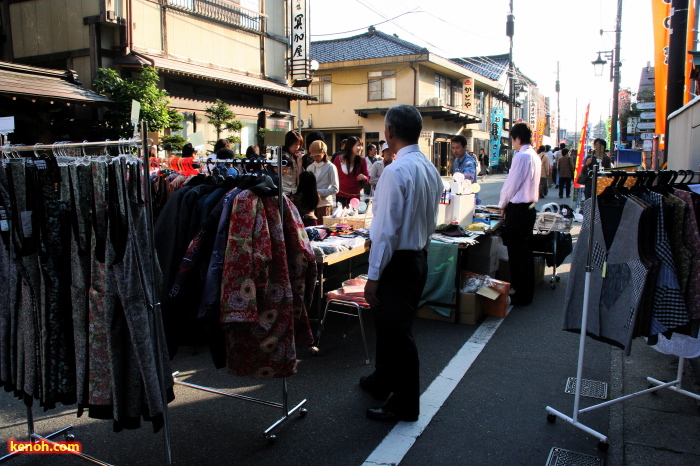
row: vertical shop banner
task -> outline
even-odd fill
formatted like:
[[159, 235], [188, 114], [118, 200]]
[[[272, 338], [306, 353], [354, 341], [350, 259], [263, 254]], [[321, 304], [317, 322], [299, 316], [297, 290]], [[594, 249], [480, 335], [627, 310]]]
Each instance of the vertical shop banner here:
[[537, 145], [538, 147], [542, 145], [543, 145], [543, 139], [546, 127], [546, 118], [539, 118], [538, 120], [537, 131]]
[[576, 154], [575, 167], [575, 172], [573, 180], [574, 182], [574, 187], [581, 187], [582, 185], [578, 184], [576, 181], [580, 172], [582, 171], [586, 152], [586, 147], [588, 122], [590, 106], [590, 102], [587, 107], [582, 130], [581, 135], [578, 146], [578, 154]]
[[504, 108], [493, 108], [491, 116], [490, 145], [490, 166], [497, 166], [499, 163], [501, 140], [501, 136], [503, 127]]
[[291, 47], [290, 53], [291, 61], [291, 76], [293, 81], [308, 81], [311, 79], [310, 40], [308, 0], [293, 0], [291, 3], [290, 33]]
[[613, 147], [611, 137], [611, 128], [612, 120], [608, 118], [605, 122], [605, 131], [606, 131], [605, 135], [605, 139], [607, 144], [607, 148], [609, 149]]
[[[695, 50], [695, 31], [697, 20], [696, 2], [693, 0], [689, 0], [688, 9], [686, 51], [690, 51]], [[694, 97], [691, 94], [691, 85], [692, 81], [690, 75], [693, 68], [693, 56], [689, 54], [686, 54], [685, 79], [684, 106]]]
[[[665, 135], [666, 129], [666, 107], [667, 91], [668, 69], [668, 54], [670, 37], [669, 33], [670, 27], [670, 18], [671, 0], [652, 0], [652, 17], [654, 37], [654, 53], [655, 95], [657, 115], [658, 115], [656, 129], [657, 134]], [[659, 144], [658, 149], [664, 149], [663, 138]], [[694, 28], [688, 27], [689, 31]]]
[[473, 111], [474, 107], [474, 80], [471, 78], [464, 78], [463, 95], [463, 104], [465, 111]]

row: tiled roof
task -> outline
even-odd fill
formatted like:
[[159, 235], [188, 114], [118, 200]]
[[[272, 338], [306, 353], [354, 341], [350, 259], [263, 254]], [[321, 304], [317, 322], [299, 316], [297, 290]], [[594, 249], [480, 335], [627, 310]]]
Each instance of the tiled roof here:
[[110, 100], [81, 86], [74, 71], [62, 71], [5, 62], [0, 62], [0, 95], [15, 97], [35, 98], [45, 100], [89, 104], [103, 104], [112, 103]]
[[501, 54], [503, 55], [486, 56], [455, 58], [450, 61], [492, 80], [498, 81], [507, 68], [509, 62], [509, 58], [508, 54]]
[[316, 41], [311, 43], [311, 58], [322, 64], [327, 63], [355, 60], [379, 58], [427, 53], [427, 49], [394, 36], [382, 32], [370, 27], [368, 32], [360, 35], [339, 39], [323, 41]]

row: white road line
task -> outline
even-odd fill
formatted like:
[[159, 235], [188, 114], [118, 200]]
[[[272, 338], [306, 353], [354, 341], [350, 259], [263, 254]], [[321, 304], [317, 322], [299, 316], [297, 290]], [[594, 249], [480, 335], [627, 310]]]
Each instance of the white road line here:
[[487, 317], [477, 330], [458, 352], [435, 380], [431, 384], [421, 397], [421, 412], [417, 422], [399, 422], [389, 433], [382, 442], [370, 455], [364, 462], [362, 466], [391, 465], [397, 465], [410, 449], [466, 373], [500, 325], [503, 319], [492, 317]]

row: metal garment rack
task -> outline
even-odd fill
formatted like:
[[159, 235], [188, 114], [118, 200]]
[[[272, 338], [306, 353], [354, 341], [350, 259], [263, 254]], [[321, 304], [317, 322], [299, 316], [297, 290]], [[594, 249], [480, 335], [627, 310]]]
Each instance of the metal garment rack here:
[[597, 447], [602, 451], [607, 451], [609, 446], [608, 437], [578, 421], [579, 415], [642, 395], [654, 392], [664, 388], [668, 388], [683, 395], [700, 400], [700, 395], [681, 389], [685, 357], [679, 357], [678, 367], [676, 380], [669, 382], [663, 382], [647, 376], [647, 381], [656, 386], [591, 406], [583, 409], [579, 409], [581, 393], [583, 382], [582, 376], [587, 330], [587, 324], [589, 308], [590, 281], [592, 270], [593, 233], [595, 214], [597, 206], [597, 190], [598, 168], [596, 164], [593, 169], [591, 206], [590, 211], [590, 230], [587, 247], [587, 254], [582, 315], [579, 346], [573, 413], [570, 417], [549, 406], [546, 407], [548, 421], [553, 424], [557, 418], [561, 419], [598, 439]]
[[[203, 386], [181, 381], [177, 379], [178, 372], [173, 372], [174, 384], [185, 386], [190, 388], [263, 405], [281, 409], [284, 411], [284, 415], [275, 422], [263, 432], [266, 438], [270, 443], [274, 443], [277, 438], [273, 432], [293, 415], [298, 411], [301, 418], [307, 416], [307, 411], [303, 406], [307, 401], [305, 398], [290, 410], [288, 400], [288, 387], [287, 376], [282, 379], [282, 403], [264, 400], [213, 388]], [[282, 155], [281, 147], [276, 146], [269, 148], [277, 157], [277, 161], [271, 161], [263, 159], [237, 159], [225, 160], [195, 159], [194, 161], [200, 162], [221, 163], [257, 162], [270, 163], [280, 166], [284, 166]], [[283, 219], [284, 204], [283, 189], [280, 175], [280, 181], [278, 184], [278, 195], [280, 214]]]
[[[74, 143], [37, 144], [32, 146], [16, 145], [6, 145], [1, 148], [3, 153], [46, 150], [52, 152], [75, 148], [84, 149], [88, 147], [118, 147], [141, 146], [143, 157], [143, 186], [146, 194], [147, 226], [149, 233], [149, 242], [151, 246], [150, 257], [151, 277], [155, 278], [155, 242], [153, 234], [153, 215], [149, 179], [148, 126], [144, 120], [141, 124], [141, 138], [123, 139], [116, 141], [110, 141]], [[150, 288], [151, 295], [149, 307], [152, 312], [151, 318], [153, 323], [151, 329], [156, 334], [152, 336], [154, 343], [155, 358], [163, 402], [163, 425], [166, 459], [168, 465], [172, 465], [172, 454], [169, 423], [167, 394], [161, 356], [163, 345], [161, 340], [162, 324], [160, 312], [160, 306], [155, 295], [155, 282]], [[35, 432], [32, 408], [27, 405], [27, 416], [28, 438], [30, 442], [45, 442], [51, 445], [60, 445], [50, 440], [62, 434], [66, 440], [73, 440], [73, 435], [68, 433], [73, 429], [72, 424], [48, 435], [41, 435]], [[95, 464], [110, 466], [110, 464], [81, 452], [72, 451], [65, 449], [66, 453], [78, 456]], [[21, 452], [17, 451], [1, 457], [0, 462], [13, 458]]]

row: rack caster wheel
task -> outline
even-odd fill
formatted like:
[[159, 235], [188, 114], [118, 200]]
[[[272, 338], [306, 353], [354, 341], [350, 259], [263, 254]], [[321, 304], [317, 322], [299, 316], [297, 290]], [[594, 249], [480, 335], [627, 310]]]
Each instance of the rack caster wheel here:
[[599, 441], [597, 444], [597, 448], [601, 451], [603, 452], [607, 452], [609, 447], [609, 444], [606, 442]]
[[554, 424], [556, 420], [556, 416], [553, 414], [547, 414], [547, 422], [550, 423]]
[[550, 282], [550, 287], [552, 290], [556, 289], [556, 286], [554, 282], [552, 282], [551, 284]]
[[267, 433], [266, 438], [269, 444], [273, 444], [276, 442], [277, 438], [277, 436], [273, 434], [268, 434]]
[[64, 435], [64, 440], [67, 442], [71, 442], [75, 441], [75, 435], [69, 433]]
[[560, 282], [561, 278], [561, 277], [557, 275], [555, 278], [556, 280], [556, 282]]
[[304, 408], [301, 408], [299, 411], [299, 415], [301, 418], [305, 418], [307, 416], [308, 412], [308, 410]]
[[318, 347], [316, 346], [311, 346], [310, 349], [311, 354], [315, 356], [318, 355], [320, 351]]

